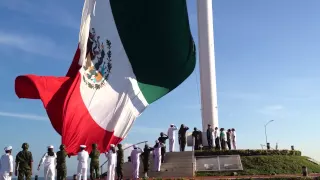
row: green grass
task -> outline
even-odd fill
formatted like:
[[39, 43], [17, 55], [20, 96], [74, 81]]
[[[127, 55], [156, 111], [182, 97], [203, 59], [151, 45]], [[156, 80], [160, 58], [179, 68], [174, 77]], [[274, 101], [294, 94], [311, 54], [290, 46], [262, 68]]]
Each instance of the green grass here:
[[246, 149], [234, 150], [216, 150], [212, 149], [214, 150], [201, 150], [195, 151], [195, 156], [204, 156], [223, 155], [231, 155], [250, 156], [257, 156], [257, 155], [261, 156], [265, 156], [270, 155], [268, 156], [280, 155], [301, 156], [301, 151], [295, 150], [264, 150], [254, 149], [250, 149], [244, 150]]
[[[240, 175], [261, 175], [284, 174], [302, 174], [302, 166], [306, 166], [309, 173], [320, 173], [320, 166], [311, 162], [307, 160], [307, 157], [301, 156], [289, 156], [276, 155], [272, 156], [242, 156], [241, 159], [243, 167], [243, 171], [238, 171], [237, 174]], [[196, 175], [199, 176], [211, 176], [224, 175], [228, 176], [232, 174], [232, 172], [197, 172]]]

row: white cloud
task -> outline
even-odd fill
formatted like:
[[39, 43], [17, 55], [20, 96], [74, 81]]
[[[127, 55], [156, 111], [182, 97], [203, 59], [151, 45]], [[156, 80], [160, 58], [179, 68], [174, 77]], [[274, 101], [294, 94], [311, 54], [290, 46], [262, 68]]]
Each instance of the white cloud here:
[[199, 104], [195, 104], [197, 103], [190, 105], [186, 105], [182, 106], [184, 105], [180, 106], [185, 109], [195, 110], [199, 110], [200, 112], [201, 108], [201, 105]]
[[43, 121], [47, 121], [48, 119], [49, 118], [45, 116], [41, 116], [32, 114], [26, 114], [16, 113], [6, 112], [0, 111], [0, 116], [6, 117], [10, 117], [23, 119], [34, 120]]
[[75, 29], [79, 29], [80, 23], [80, 16], [78, 20], [70, 13], [64, 8], [68, 2], [69, 1], [58, 1], [60, 2], [44, 0], [39, 1], [17, 0], [1, 0], [0, 5], [0, 7], [2, 7], [12, 11], [18, 12], [30, 17], [32, 20], [39, 21], [42, 23], [49, 23]]
[[280, 115], [280, 113], [283, 113], [285, 109], [285, 107], [281, 105], [269, 105], [271, 106], [266, 106], [258, 110], [259, 113], [267, 115]]
[[25, 52], [39, 55], [48, 57], [61, 59], [67, 57], [66, 48], [64, 48], [55, 43], [52, 39], [45, 37], [31, 35], [25, 34], [18, 34], [6, 32], [0, 30], [0, 45], [13, 48], [18, 49]]
[[225, 96], [223, 97], [234, 99], [247, 100], [251, 101], [249, 100], [260, 100], [262, 99], [262, 95], [256, 93], [244, 92], [218, 92], [218, 95]]
[[142, 126], [138, 126], [134, 125], [130, 131], [129, 134], [136, 133], [144, 134], [148, 134], [153, 133], [160, 134], [160, 132], [165, 132], [166, 130], [167, 129], [152, 127]]
[[285, 108], [281, 105], [271, 105], [273, 106], [269, 106], [265, 107], [265, 109], [273, 111], [277, 111], [282, 110]]

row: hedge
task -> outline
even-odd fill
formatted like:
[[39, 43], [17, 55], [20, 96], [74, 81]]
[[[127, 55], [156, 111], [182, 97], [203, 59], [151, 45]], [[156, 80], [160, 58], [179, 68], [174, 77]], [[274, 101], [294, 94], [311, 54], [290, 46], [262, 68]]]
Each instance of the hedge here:
[[195, 151], [195, 156], [203, 156], [222, 155], [231, 155], [250, 156], [257, 156], [261, 155], [265, 156], [272, 155], [280, 155], [297, 156], [301, 156], [301, 151], [293, 150], [253, 150], [247, 149], [249, 150], [211, 150]]

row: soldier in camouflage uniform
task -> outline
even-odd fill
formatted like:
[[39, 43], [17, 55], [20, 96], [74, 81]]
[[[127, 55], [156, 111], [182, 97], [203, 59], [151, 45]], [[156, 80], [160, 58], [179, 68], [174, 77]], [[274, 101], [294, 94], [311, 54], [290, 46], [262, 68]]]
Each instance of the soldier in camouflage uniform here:
[[19, 152], [16, 156], [15, 175], [18, 176], [18, 180], [23, 180], [24, 178], [24, 176], [26, 180], [31, 180], [32, 172], [33, 157], [31, 152], [29, 151], [28, 150], [29, 146], [28, 143], [24, 143], [23, 142], [22, 147], [23, 150]]
[[144, 178], [148, 178], [148, 173], [150, 164], [149, 159], [151, 151], [152, 151], [155, 149], [150, 147], [149, 148], [148, 144], [145, 144], [144, 151], [142, 154], [142, 158], [144, 170]]
[[57, 163], [56, 167], [57, 171], [57, 180], [66, 180], [67, 175], [67, 171], [66, 162], [67, 152], [65, 151], [65, 147], [62, 143], [62, 145], [60, 145], [60, 151], [57, 152]]
[[124, 156], [123, 150], [122, 148], [122, 144], [118, 144], [117, 147], [118, 147], [117, 154], [117, 163], [116, 167], [117, 177], [118, 180], [122, 180], [123, 178], [123, 172]]
[[96, 179], [100, 178], [99, 177], [99, 162], [100, 152], [97, 148], [97, 144], [92, 144], [92, 150], [90, 154], [89, 155], [90, 159], [91, 157], [90, 168], [90, 178], [91, 180]]

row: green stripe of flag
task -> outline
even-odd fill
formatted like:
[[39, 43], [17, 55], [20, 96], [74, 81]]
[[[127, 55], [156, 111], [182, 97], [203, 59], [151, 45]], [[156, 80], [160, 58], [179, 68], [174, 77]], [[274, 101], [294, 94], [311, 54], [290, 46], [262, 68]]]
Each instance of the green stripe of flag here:
[[110, 0], [112, 11], [119, 35], [133, 69], [133, 71], [136, 77], [141, 91], [149, 104], [160, 98], [175, 88], [185, 80], [193, 71], [195, 67], [196, 57], [195, 45], [190, 30], [186, 0]]

